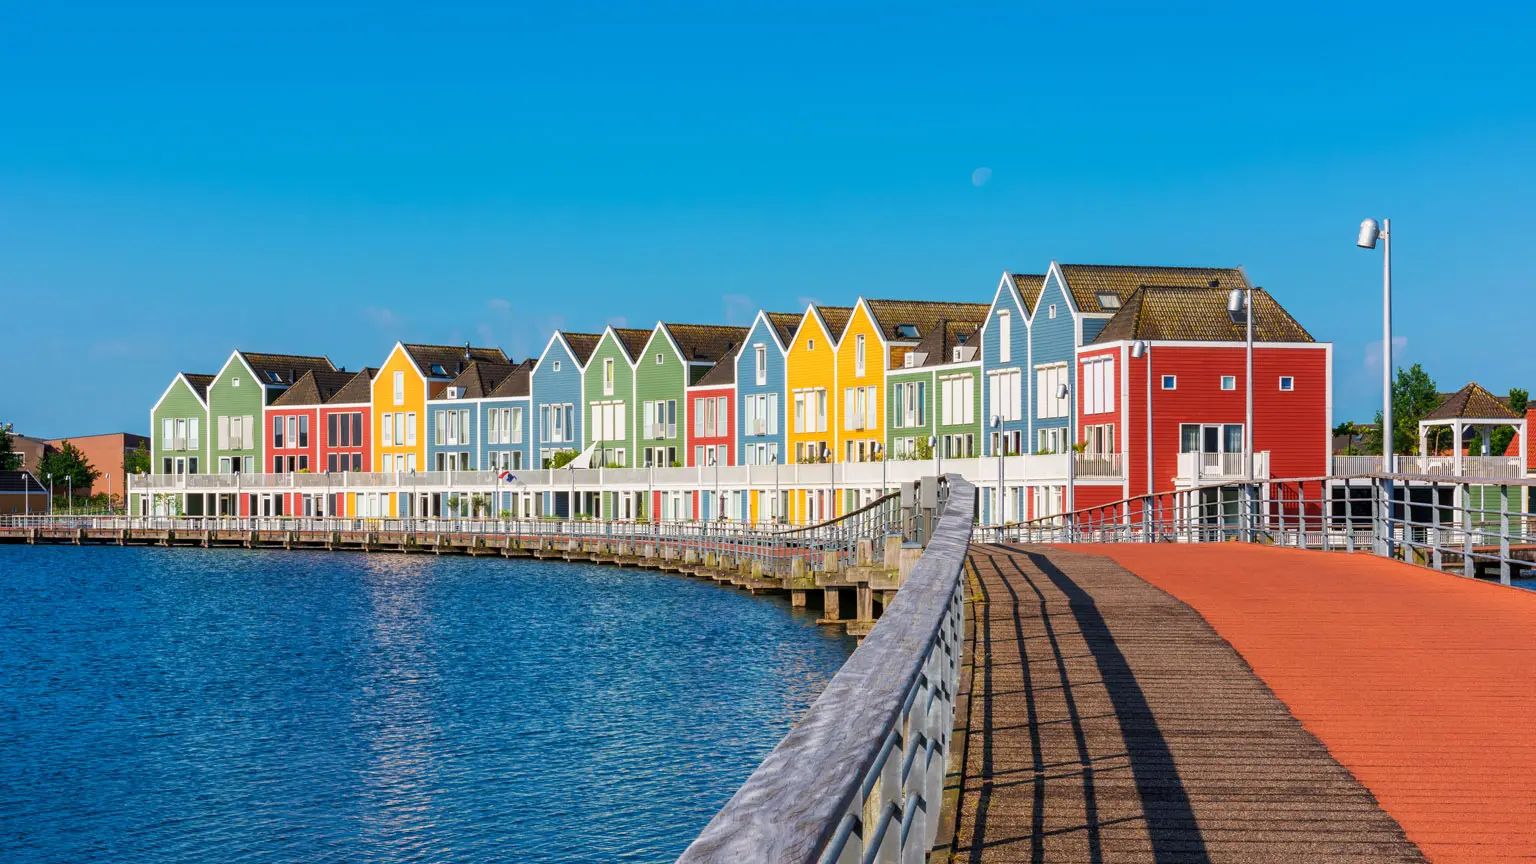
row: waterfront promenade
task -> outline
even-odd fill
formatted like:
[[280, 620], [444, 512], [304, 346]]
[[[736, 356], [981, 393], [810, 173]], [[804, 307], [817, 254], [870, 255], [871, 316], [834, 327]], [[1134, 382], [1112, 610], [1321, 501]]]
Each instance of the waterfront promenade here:
[[953, 861], [1513, 861], [1536, 855], [1536, 745], [1524, 736], [1535, 724], [1536, 595], [1372, 557], [1230, 544], [1196, 546], [1100, 544], [1070, 547], [974, 546], [967, 562], [973, 618], [971, 695], [958, 726], [966, 731]]

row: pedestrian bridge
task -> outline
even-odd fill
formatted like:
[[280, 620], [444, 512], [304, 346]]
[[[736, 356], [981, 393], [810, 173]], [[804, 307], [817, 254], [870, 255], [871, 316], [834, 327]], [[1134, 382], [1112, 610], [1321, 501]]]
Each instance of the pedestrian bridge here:
[[[1476, 862], [1536, 859], [1536, 713], [1536, 592], [1443, 572], [1473, 574], [1484, 557], [1496, 566], [1485, 575], [1520, 578], [1511, 543], [1531, 523], [1527, 513], [1479, 521], [1460, 511], [1420, 532], [1412, 505], [1344, 526], [1345, 542], [1314, 544], [1306, 536], [1336, 530], [1325, 510], [1311, 529], [1282, 508], [1296, 542], [1286, 549], [1264, 503], [1255, 501], [1237, 526], [1164, 525], [1154, 513], [1137, 529], [1137, 507], [1117, 508], [1124, 530], [1068, 524], [1066, 537], [1174, 542], [1027, 543], [969, 526], [974, 489], [951, 476], [948, 500], [931, 544], [894, 603], [808, 714], [680, 859], [701, 861]], [[945, 754], [942, 790], [935, 779], [935, 753]]]

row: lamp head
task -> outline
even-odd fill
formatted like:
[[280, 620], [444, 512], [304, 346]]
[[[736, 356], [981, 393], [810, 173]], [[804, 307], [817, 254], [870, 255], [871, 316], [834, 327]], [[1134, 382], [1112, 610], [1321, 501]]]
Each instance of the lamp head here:
[[1058, 399], [1066, 399], [1069, 395], [1069, 391], [1068, 386], [1064, 383], [1058, 385], [1056, 395]]
[[1369, 218], [1362, 221], [1357, 242], [1357, 246], [1368, 249], [1375, 249], [1380, 233], [1380, 227], [1376, 219]]
[[1000, 415], [993, 415], [991, 425], [992, 428], [996, 429], [1000, 428], [1001, 424], [1001, 420]]
[[1229, 294], [1227, 306], [1229, 317], [1234, 324], [1246, 323], [1247, 317], [1247, 305], [1244, 291], [1239, 288], [1233, 288]]
[[1131, 356], [1135, 359], [1141, 359], [1146, 353], [1148, 346], [1146, 342], [1142, 340], [1137, 340], [1131, 347]]

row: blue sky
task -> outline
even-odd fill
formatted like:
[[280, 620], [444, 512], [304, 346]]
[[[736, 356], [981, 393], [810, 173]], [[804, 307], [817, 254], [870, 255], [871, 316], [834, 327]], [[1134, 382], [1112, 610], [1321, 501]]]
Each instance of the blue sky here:
[[381, 362], [395, 340], [498, 343], [518, 357], [539, 350], [552, 327], [595, 331], [610, 322], [747, 322], [751, 311], [872, 296], [988, 300], [1002, 269], [1039, 273], [1049, 262], [1241, 265], [1335, 351], [1335, 416], [1366, 418], [1379, 402], [1380, 255], [1354, 248], [1356, 225], [1365, 216], [1392, 216], [1400, 360], [1423, 363], [1445, 389], [1476, 379], [1497, 392], [1536, 384], [1528, 349], [1536, 306], [1528, 236], [1536, 222], [1536, 64], [1528, 42], [1536, 17], [1530, 6], [1377, 4], [1208, 5], [1022, 4], [988, 7], [883, 4], [442, 4], [5, 4], [0, 38], [0, 332], [9, 372], [0, 377], [0, 418], [33, 435], [147, 430], [149, 407], [177, 370], [214, 372], [232, 349], [326, 354], [349, 369]]

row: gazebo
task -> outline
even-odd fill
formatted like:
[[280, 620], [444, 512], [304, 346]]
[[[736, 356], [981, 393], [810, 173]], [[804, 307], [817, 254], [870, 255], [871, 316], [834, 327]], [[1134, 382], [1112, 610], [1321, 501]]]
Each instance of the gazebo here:
[[[1485, 470], [1465, 471], [1468, 466], [1464, 458], [1464, 445], [1470, 432], [1480, 432], [1482, 458], [1491, 456], [1491, 433], [1495, 427], [1512, 425], [1523, 439], [1527, 433], [1525, 417], [1511, 409], [1497, 397], [1476, 383], [1469, 383], [1443, 401], [1440, 406], [1425, 416], [1419, 423], [1419, 451], [1426, 469], [1430, 466], [1428, 442], [1431, 430], [1438, 427], [1449, 427], [1454, 435], [1451, 460], [1452, 474], [1463, 477], [1466, 473], [1486, 475], [1490, 473]], [[1524, 474], [1524, 459], [1521, 455], [1517, 473]]]

